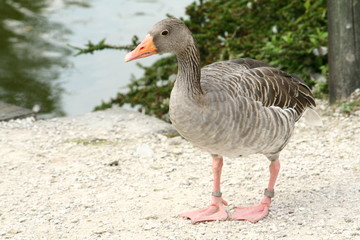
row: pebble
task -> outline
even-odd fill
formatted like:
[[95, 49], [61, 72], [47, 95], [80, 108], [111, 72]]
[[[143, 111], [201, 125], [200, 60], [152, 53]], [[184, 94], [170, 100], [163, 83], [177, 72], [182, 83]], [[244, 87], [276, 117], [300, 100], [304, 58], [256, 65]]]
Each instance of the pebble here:
[[138, 146], [137, 145], [134, 155], [139, 157], [146, 158], [150, 158], [154, 156], [154, 152], [150, 146], [146, 144], [142, 144]]

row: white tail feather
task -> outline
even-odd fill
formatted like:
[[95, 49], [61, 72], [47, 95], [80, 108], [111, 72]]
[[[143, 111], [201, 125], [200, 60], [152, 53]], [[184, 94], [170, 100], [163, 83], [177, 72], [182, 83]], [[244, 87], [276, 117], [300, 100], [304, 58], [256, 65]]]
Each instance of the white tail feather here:
[[323, 124], [321, 119], [319, 115], [316, 111], [311, 108], [307, 108], [305, 111], [305, 112], [302, 117], [303, 117], [308, 125], [313, 126], [322, 126]]

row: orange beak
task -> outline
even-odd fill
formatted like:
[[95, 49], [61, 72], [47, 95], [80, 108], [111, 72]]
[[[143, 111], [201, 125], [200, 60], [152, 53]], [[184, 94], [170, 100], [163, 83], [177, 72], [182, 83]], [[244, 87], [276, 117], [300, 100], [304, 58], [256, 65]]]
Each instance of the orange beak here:
[[125, 57], [124, 61], [127, 62], [133, 60], [147, 57], [152, 55], [157, 54], [157, 49], [154, 44], [153, 39], [153, 37], [148, 34], [142, 42], [132, 51], [128, 53]]

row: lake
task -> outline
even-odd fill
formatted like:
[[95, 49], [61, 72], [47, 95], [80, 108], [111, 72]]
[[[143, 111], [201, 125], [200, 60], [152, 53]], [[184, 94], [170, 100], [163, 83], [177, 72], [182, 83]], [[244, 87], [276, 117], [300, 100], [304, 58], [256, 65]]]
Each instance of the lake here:
[[[132, 75], [139, 77], [144, 72], [136, 66], [136, 61], [124, 64], [125, 51], [105, 50], [75, 57], [76, 52], [69, 45], [83, 47], [90, 39], [94, 44], [106, 37], [106, 43], [113, 45], [129, 45], [133, 36], [137, 35], [141, 41], [151, 26], [169, 14], [176, 17], [183, 17], [185, 13], [185, 7], [194, 1], [192, 0], [173, 1], [161, 0], [68, 0], [55, 0], [51, 1], [41, 0], [33, 1], [11, 0], [1, 0], [0, 5], [0, 100], [28, 108], [41, 108], [40, 117], [44, 118], [67, 115], [72, 116], [92, 111], [95, 106], [116, 96], [117, 92], [124, 91]], [[161, 57], [156, 55], [140, 61], [142, 65], [149, 65]]]

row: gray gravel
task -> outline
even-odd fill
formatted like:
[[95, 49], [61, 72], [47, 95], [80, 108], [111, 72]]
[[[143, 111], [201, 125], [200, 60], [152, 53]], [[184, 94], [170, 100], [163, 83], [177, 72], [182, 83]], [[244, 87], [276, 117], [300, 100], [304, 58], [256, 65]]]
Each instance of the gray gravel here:
[[[312, 240], [329, 239], [360, 239], [360, 113], [344, 116], [329, 109], [324, 103], [320, 103], [320, 110], [324, 123], [324, 127], [310, 128], [300, 121], [292, 139], [281, 155], [282, 167], [276, 189], [277, 194], [272, 205], [269, 216], [256, 224], [231, 221], [202, 223], [193, 225], [187, 220], [178, 218], [177, 214], [191, 209], [204, 207], [209, 204], [211, 185], [211, 159], [208, 154], [200, 151], [180, 137], [173, 137], [172, 126], [154, 118], [116, 108], [105, 111], [90, 113], [80, 116], [37, 121], [27, 119], [0, 123], [0, 239], [107, 239], [174, 239], [178, 240], [237, 239], [261, 240], [270, 239]], [[227, 208], [231, 213], [235, 206], [257, 204], [260, 200], [268, 178], [268, 161], [263, 155], [254, 155], [246, 158], [225, 159], [222, 183], [223, 196], [230, 204]]]

